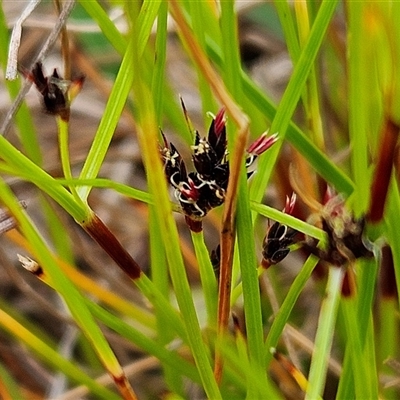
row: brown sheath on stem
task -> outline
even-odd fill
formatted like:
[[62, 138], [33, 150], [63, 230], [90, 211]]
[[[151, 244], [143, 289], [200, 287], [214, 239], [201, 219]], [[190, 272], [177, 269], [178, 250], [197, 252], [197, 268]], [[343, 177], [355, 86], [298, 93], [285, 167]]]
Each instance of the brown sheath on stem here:
[[113, 376], [114, 381], [117, 387], [119, 388], [120, 392], [125, 400], [137, 400], [137, 397], [132, 388], [128, 380], [125, 375], [123, 375], [119, 377]]
[[391, 119], [387, 118], [384, 125], [380, 136], [382, 138], [378, 155], [377, 162], [374, 173], [373, 182], [371, 188], [371, 201], [369, 211], [367, 216], [367, 220], [374, 223], [381, 221], [383, 214], [392, 170], [396, 146], [399, 135], [399, 126], [394, 123]]
[[136, 262], [107, 227], [96, 214], [92, 214], [92, 218], [86, 223], [82, 225], [85, 230], [107, 253], [128, 276], [133, 280], [139, 278], [141, 274], [141, 270], [139, 266]]
[[380, 292], [382, 297], [387, 300], [392, 299], [398, 299], [398, 293], [396, 283], [394, 264], [392, 252], [390, 246], [386, 245], [382, 249], [382, 254], [381, 263], [379, 271], [379, 284]]
[[354, 296], [356, 292], [356, 289], [355, 274], [352, 268], [348, 268], [345, 273], [342, 285], [341, 293], [343, 297], [345, 297], [349, 298]]

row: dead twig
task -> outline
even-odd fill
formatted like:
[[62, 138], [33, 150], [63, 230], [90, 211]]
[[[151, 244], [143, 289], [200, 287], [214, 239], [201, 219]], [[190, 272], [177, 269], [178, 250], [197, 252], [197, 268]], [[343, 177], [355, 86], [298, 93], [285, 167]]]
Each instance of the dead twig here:
[[5, 76], [7, 80], [15, 80], [17, 77], [18, 51], [19, 50], [22, 32], [22, 25], [24, 22], [34, 10], [40, 2], [40, 0], [30, 0], [27, 7], [23, 11], [21, 15], [15, 23], [10, 40], [8, 57], [8, 61]]

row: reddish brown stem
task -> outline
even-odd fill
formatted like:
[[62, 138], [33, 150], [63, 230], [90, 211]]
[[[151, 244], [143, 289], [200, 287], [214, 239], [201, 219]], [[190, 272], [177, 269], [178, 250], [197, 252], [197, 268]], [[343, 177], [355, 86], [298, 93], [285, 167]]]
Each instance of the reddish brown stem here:
[[201, 232], [203, 228], [202, 227], [202, 221], [198, 220], [191, 219], [190, 217], [186, 216], [185, 215], [185, 220], [191, 231], [197, 233]]
[[[196, 40], [182, 12], [177, 0], [170, 0], [170, 11], [196, 63], [201, 70], [214, 92], [216, 96], [225, 107], [229, 116], [239, 129], [238, 130], [236, 142], [230, 160], [230, 173], [228, 187], [226, 195], [223, 222], [223, 226], [221, 234], [221, 262], [218, 311], [217, 335], [219, 339], [226, 332], [230, 309], [230, 282], [234, 244], [234, 227], [235, 205], [240, 167], [243, 161], [247, 140], [249, 134], [248, 130], [249, 124], [247, 116], [242, 111], [231, 97], [225, 87], [222, 81], [213, 68], [203, 50]], [[214, 369], [214, 374], [217, 382], [220, 381], [222, 373], [222, 356], [220, 350], [216, 348], [216, 357]]]
[[[228, 326], [230, 311], [230, 303], [231, 283], [233, 258], [234, 242], [234, 230], [232, 226], [224, 224], [225, 225], [221, 233], [221, 253], [218, 300], [218, 322], [217, 329], [219, 339], [225, 332]], [[214, 374], [217, 383], [220, 383], [222, 378], [223, 362], [223, 358], [221, 353], [217, 348], [215, 353]]]
[[139, 278], [141, 274], [141, 269], [137, 263], [125, 249], [113, 234], [97, 215], [93, 214], [93, 217], [86, 223], [82, 226], [85, 230], [107, 253], [128, 276], [133, 280]]
[[[233, 153], [227, 193], [226, 197], [220, 238], [221, 246], [220, 279], [219, 279], [217, 337], [221, 339], [227, 330], [230, 313], [230, 305], [231, 283], [233, 258], [235, 237], [235, 220], [236, 202], [239, 180], [240, 168], [248, 135], [248, 124], [244, 123], [243, 127], [240, 129], [235, 142], [235, 152]], [[217, 382], [221, 382], [223, 366], [223, 361], [221, 353], [217, 347], [216, 351], [214, 367], [214, 375]]]
[[382, 220], [392, 170], [395, 153], [396, 144], [398, 140], [399, 132], [399, 126], [395, 124], [392, 120], [386, 119], [385, 124], [381, 133], [381, 142], [374, 174], [373, 181], [371, 188], [371, 201], [367, 219], [371, 222], [376, 223]]
[[132, 388], [128, 380], [125, 375], [123, 375], [119, 377], [113, 376], [114, 381], [116, 385], [119, 389], [124, 399], [125, 400], [137, 400], [137, 397]]
[[397, 289], [394, 265], [392, 252], [390, 247], [387, 245], [382, 248], [382, 256], [380, 270], [380, 278], [379, 282], [380, 292], [383, 298], [388, 299], [398, 299], [398, 293]]

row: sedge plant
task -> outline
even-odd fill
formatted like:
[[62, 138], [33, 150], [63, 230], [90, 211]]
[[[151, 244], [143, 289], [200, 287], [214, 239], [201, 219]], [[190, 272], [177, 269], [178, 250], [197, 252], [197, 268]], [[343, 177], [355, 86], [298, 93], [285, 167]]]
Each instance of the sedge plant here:
[[[9, 346], [0, 346], [0, 394], [2, 398], [29, 398], [33, 391], [41, 398], [56, 391], [59, 398], [153, 398], [157, 397], [226, 399], [307, 398], [398, 398], [398, 287], [400, 283], [400, 237], [395, 224], [400, 213], [398, 69], [400, 54], [398, 41], [400, 10], [398, 2], [281, 1], [242, 11], [236, 1], [171, 1], [111, 2], [54, 1], [54, 10], [58, 23], [50, 28], [55, 39], [39, 49], [36, 59], [20, 54], [18, 79], [5, 81], [1, 89], [10, 99], [0, 135], [1, 245], [11, 267], [9, 286], [18, 282], [22, 296], [29, 297], [26, 280], [34, 291], [50, 293], [62, 305], [58, 307], [42, 298], [62, 326], [73, 326], [76, 333], [66, 352], [61, 344], [64, 332], [49, 332], [5, 292], [0, 292], [0, 334]], [[257, 83], [243, 63], [241, 22], [245, 16], [265, 32], [275, 23], [292, 68], [279, 102], [273, 101], [268, 90]], [[78, 152], [72, 139], [85, 124], [76, 125], [77, 105], [93, 81], [104, 103], [84, 147]], [[178, 92], [171, 79], [184, 80], [179, 71], [168, 67], [176, 48], [194, 77], [199, 119]], [[135, 144], [137, 167], [111, 174], [108, 168], [124, 122], [129, 127], [123, 139]], [[0, 65], [5, 72], [13, 54], [22, 52], [10, 38], [7, 2], [0, 6]], [[57, 173], [46, 164], [43, 118], [57, 141]], [[30, 379], [20, 379], [26, 369], [17, 350], [21, 347], [31, 360]], [[50, 49], [59, 57], [52, 74], [45, 66]], [[62, 375], [44, 387], [38, 376], [44, 368], [49, 375]], [[32, 85], [42, 109], [32, 107], [26, 90]], [[101, 211], [107, 196], [117, 200], [109, 216]], [[36, 12], [30, 4], [30, 16], [19, 21], [27, 30]], [[146, 237], [145, 256], [139, 256], [139, 234]], [[47, 307], [39, 313], [43, 322], [49, 317]], [[101, 64], [107, 51], [111, 65]], [[123, 203], [130, 209], [121, 217]], [[91, 114], [82, 106], [83, 118]], [[115, 163], [124, 161], [120, 152]]]

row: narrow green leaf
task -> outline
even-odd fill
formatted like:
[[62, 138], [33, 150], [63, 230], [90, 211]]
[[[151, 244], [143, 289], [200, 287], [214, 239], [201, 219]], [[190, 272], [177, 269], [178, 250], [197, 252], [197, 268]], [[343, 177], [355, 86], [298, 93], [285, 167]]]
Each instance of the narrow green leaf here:
[[[131, 35], [117, 76], [93, 142], [80, 175], [81, 179], [95, 178], [100, 169], [112, 139], [114, 132], [131, 89], [134, 77], [132, 71], [134, 70], [133, 61], [134, 46], [138, 46], [137, 50], [140, 56], [142, 56], [153, 24], [157, 14], [160, 1], [145, 1], [142, 6], [141, 12], [137, 22], [139, 28], [138, 33], [138, 38]], [[85, 202], [90, 192], [90, 187], [85, 186], [78, 188], [78, 194]]]
[[291, 227], [294, 229], [307, 235], [323, 241], [327, 240], [327, 234], [322, 230], [299, 219], [268, 206], [254, 202], [251, 202], [251, 206], [252, 210], [262, 215], [280, 223]]
[[212, 328], [216, 328], [217, 316], [217, 294], [218, 290], [216, 277], [211, 263], [209, 254], [206, 245], [205, 245], [203, 232], [195, 233], [191, 233], [197, 260], [199, 265], [200, 276], [202, 284], [207, 312], [208, 322], [208, 326]]
[[348, 9], [349, 17], [349, 47], [348, 52], [349, 58], [348, 62], [349, 68], [349, 122], [350, 144], [352, 152], [352, 168], [355, 185], [354, 202], [357, 206], [356, 212], [358, 216], [366, 213], [369, 195], [370, 181], [366, 172], [368, 169], [368, 132], [370, 128], [368, 121], [369, 105], [367, 101], [360, 101], [360, 98], [367, 99], [371, 94], [371, 81], [375, 75], [375, 71], [370, 76], [371, 68], [365, 68], [365, 63], [367, 53], [365, 44], [365, 40], [367, 36], [364, 11], [365, 9], [365, 4], [360, 2], [351, 2]]
[[271, 349], [276, 349], [279, 339], [288, 320], [291, 312], [293, 310], [295, 303], [304, 287], [318, 261], [317, 257], [310, 256], [304, 264], [300, 272], [296, 277], [285, 298], [272, 324], [265, 342], [264, 354], [266, 358], [266, 365], [268, 366], [272, 359]]
[[[337, 6], [337, 1], [324, 0], [321, 5], [320, 9], [313, 25], [307, 42], [302, 50], [298, 61], [282, 98], [271, 126], [271, 132], [278, 132], [281, 138], [284, 139], [292, 116], [297, 104], [307, 79], [313, 63], [320, 47], [329, 23]], [[255, 176], [250, 189], [250, 197], [254, 200], [261, 201], [264, 192], [272, 170], [272, 167], [275, 163], [283, 140], [281, 140], [265, 155], [260, 157], [259, 164], [259, 173]]]
[[42, 239], [30, 221], [27, 215], [16, 200], [9, 187], [5, 184], [3, 180], [0, 180], [0, 194], [3, 201], [18, 222], [22, 231], [31, 244], [35, 252], [34, 256], [37, 261], [47, 273], [53, 283], [56, 290], [61, 294], [74, 318], [93, 346], [96, 350], [99, 357], [103, 363], [114, 376], [120, 377], [122, 371], [115, 356], [95, 321], [85, 305], [81, 294], [62, 272]]
[[75, 366], [72, 362], [65, 359], [55, 350], [50, 347], [39, 338], [34, 335], [22, 325], [17, 322], [6, 313], [0, 309], [0, 324], [4, 330], [5, 329], [17, 337], [37, 354], [42, 359], [48, 364], [55, 368], [63, 371], [66, 375], [77, 383], [86, 385], [93, 393], [103, 399], [118, 399], [121, 398], [111, 391], [105, 388], [90, 378], [83, 372]]
[[[221, 397], [219, 390], [213, 375], [209, 358], [209, 352], [203, 340], [193, 301], [189, 284], [187, 278], [182, 256], [179, 246], [179, 238], [175, 222], [172, 217], [171, 208], [165, 179], [158, 151], [158, 131], [155, 121], [154, 107], [150, 90], [151, 82], [146, 82], [146, 75], [141, 69], [140, 59], [141, 53], [138, 47], [133, 46], [133, 62], [134, 90], [136, 97], [142, 99], [137, 105], [138, 136], [147, 174], [149, 190], [154, 199], [155, 213], [161, 234], [169, 239], [165, 246], [166, 257], [168, 261], [171, 278], [187, 334], [187, 338], [205, 390], [208, 397], [217, 399]], [[132, 33], [133, 43], [138, 39], [134, 28]], [[132, 21], [132, 26], [136, 27], [136, 21]]]
[[[257, 260], [255, 254], [255, 246], [253, 236], [249, 234], [253, 229], [248, 197], [247, 178], [244, 166], [242, 166], [239, 179], [236, 210], [236, 225], [242, 282], [243, 288], [244, 309], [246, 317], [246, 328], [249, 357], [250, 363], [258, 366], [260, 370], [264, 370], [263, 355], [263, 332], [261, 306], [257, 269]], [[236, 78], [241, 75], [241, 64], [239, 50], [237, 19], [233, 1], [223, 1], [221, 5], [221, 16], [220, 21], [221, 27], [222, 47], [224, 62], [223, 75], [225, 84], [236, 103], [240, 105], [243, 97], [242, 82]], [[228, 134], [228, 144], [231, 150], [235, 142], [233, 132]], [[257, 394], [249, 386], [247, 396], [254, 396]]]
[[334, 267], [330, 267], [326, 291], [326, 296], [323, 301], [320, 313], [315, 341], [315, 345], [312, 357], [308, 381], [308, 385], [305, 398], [307, 400], [313, 400], [322, 395], [326, 379], [326, 372], [334, 333], [334, 329], [340, 298], [343, 279], [345, 273], [343, 268]]
[[98, 1], [94, 1], [80, 0], [79, 2], [80, 4], [90, 16], [98, 25], [107, 39], [109, 40], [119, 54], [123, 55], [126, 49], [127, 45], [127, 41], [123, 35], [119, 32], [115, 24], [111, 21], [109, 17], [105, 11], [101, 6]]
[[7, 141], [4, 137], [0, 135], [0, 157], [9, 164], [12, 168], [17, 170], [17, 175], [21, 174], [26, 177], [39, 188], [41, 189], [51, 197], [59, 204], [73, 217], [79, 222], [85, 221], [88, 218], [89, 208], [82, 208], [82, 204], [77, 204], [73, 198], [73, 196], [54, 179], [43, 170], [31, 161]]

